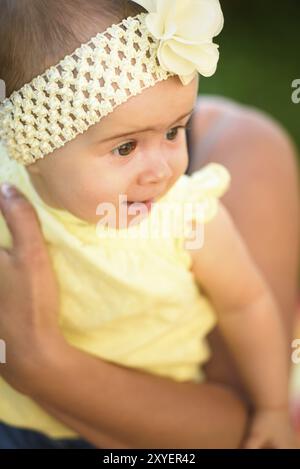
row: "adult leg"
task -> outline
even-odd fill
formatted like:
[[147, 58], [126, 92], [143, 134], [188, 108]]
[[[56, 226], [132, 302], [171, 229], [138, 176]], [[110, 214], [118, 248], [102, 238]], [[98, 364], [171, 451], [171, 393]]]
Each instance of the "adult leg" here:
[[[296, 308], [297, 294], [299, 250], [299, 188], [295, 149], [283, 129], [268, 117], [256, 110], [238, 105], [228, 100], [211, 97], [204, 97], [199, 99], [193, 119], [190, 144], [191, 152], [190, 174], [213, 161], [224, 164], [232, 175], [232, 185], [223, 200], [245, 241], [254, 259], [264, 275], [278, 302], [287, 336], [287, 347], [290, 343]], [[217, 328], [210, 337], [211, 346], [213, 350], [213, 357], [206, 370], [211, 381], [234, 384], [236, 388], [241, 388], [234, 365]]]

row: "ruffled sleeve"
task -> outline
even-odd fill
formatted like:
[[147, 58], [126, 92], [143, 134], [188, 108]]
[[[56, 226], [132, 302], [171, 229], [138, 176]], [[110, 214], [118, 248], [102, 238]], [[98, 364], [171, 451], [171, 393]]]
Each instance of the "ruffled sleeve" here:
[[229, 171], [222, 165], [217, 163], [211, 163], [189, 176], [184, 175], [177, 183], [171, 192], [169, 201], [175, 202], [175, 206], [180, 209], [176, 216], [176, 229], [175, 242], [176, 256], [179, 262], [184, 264], [189, 268], [191, 264], [191, 258], [188, 250], [201, 248], [204, 241], [204, 226], [216, 217], [220, 203], [220, 198], [226, 193], [230, 186], [231, 178]]
[[193, 206], [192, 213], [192, 218], [195, 218], [198, 222], [207, 223], [215, 217], [217, 213], [219, 205], [219, 199], [228, 191], [231, 181], [231, 177], [229, 172], [223, 165], [216, 163], [210, 163], [202, 169], [194, 173], [190, 177], [186, 187], [185, 202], [189, 203]]

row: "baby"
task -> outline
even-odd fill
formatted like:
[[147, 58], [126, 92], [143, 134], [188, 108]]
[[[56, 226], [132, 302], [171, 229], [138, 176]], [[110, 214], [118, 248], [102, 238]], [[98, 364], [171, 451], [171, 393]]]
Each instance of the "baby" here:
[[[109, 361], [182, 382], [202, 382], [206, 379], [200, 367], [210, 358], [205, 338], [217, 321], [237, 364], [252, 401], [254, 414], [248, 442], [249, 447], [292, 447], [295, 441], [288, 414], [288, 366], [284, 335], [276, 304], [263, 278], [251, 258], [229, 215], [219, 199], [229, 187], [230, 177], [223, 165], [210, 164], [190, 177], [185, 175], [188, 159], [185, 130], [194, 107], [198, 89], [198, 72], [209, 77], [215, 72], [219, 50], [212, 40], [222, 29], [223, 19], [218, 0], [138, 0], [126, 3], [129, 7], [124, 14], [121, 1], [87, 0], [60, 3], [52, 0], [43, 11], [44, 1], [3, 2], [8, 26], [21, 15], [28, 18], [28, 23], [42, 40], [47, 54], [32, 55], [28, 49], [19, 76], [12, 72], [12, 51], [0, 51], [0, 65], [5, 67], [8, 97], [0, 108], [1, 161], [0, 182], [10, 182], [24, 192], [37, 211], [60, 287], [60, 326], [66, 340], [77, 348]], [[17, 427], [28, 428], [62, 438], [74, 437], [74, 432], [48, 414], [32, 400], [21, 395], [1, 379], [0, 384], [0, 414], [3, 422]], [[1, 246], [11, 246], [10, 234], [2, 218], [0, 234]], [[62, 13], [69, 18], [70, 31], [60, 18]], [[13, 31], [20, 40], [21, 31]]]

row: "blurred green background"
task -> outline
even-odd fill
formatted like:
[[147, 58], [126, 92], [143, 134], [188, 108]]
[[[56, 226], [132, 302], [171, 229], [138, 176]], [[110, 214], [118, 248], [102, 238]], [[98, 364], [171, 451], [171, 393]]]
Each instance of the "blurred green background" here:
[[202, 78], [200, 92], [206, 94], [222, 95], [246, 104], [260, 108], [273, 116], [287, 129], [294, 139], [300, 151], [300, 104], [293, 104], [291, 98], [293, 90], [292, 85], [293, 80], [300, 79], [300, 0], [220, 0], [225, 15], [225, 27], [221, 34], [215, 40], [220, 46], [221, 55], [218, 70], [214, 77], [208, 79]]

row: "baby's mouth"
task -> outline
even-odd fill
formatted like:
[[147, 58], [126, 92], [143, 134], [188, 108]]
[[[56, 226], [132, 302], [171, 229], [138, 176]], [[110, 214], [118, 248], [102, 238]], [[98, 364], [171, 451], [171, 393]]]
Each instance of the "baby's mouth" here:
[[137, 203], [145, 204], [151, 201], [153, 199], [149, 200], [151, 199], [144, 201], [127, 201], [126, 203], [130, 205], [131, 204], [136, 204], [134, 203], [138, 204]]
[[131, 201], [123, 202], [129, 207], [130, 207], [136, 204], [137, 205], [141, 205], [145, 206], [148, 210], [152, 208], [152, 205], [155, 201], [155, 199], [148, 199], [150, 200], [142, 201]]

